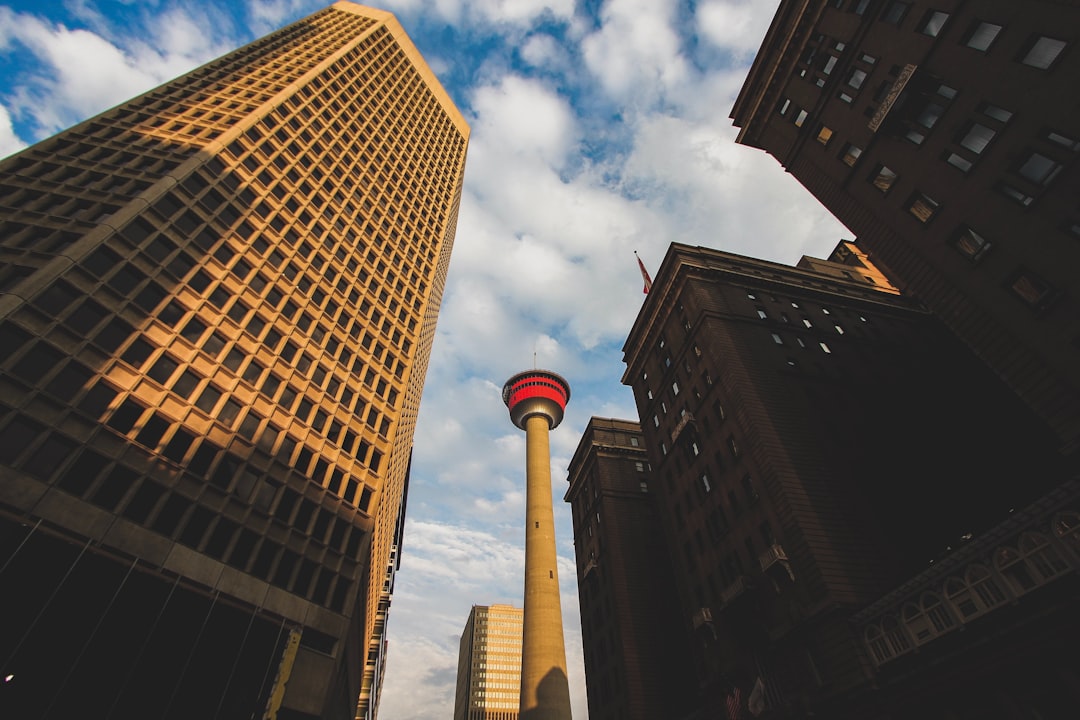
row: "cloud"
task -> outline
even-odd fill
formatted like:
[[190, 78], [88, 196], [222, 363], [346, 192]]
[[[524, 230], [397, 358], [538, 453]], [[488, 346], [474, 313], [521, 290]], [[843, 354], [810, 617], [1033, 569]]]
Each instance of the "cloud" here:
[[717, 47], [724, 49], [739, 59], [747, 59], [757, 50], [766, 33], [776, 4], [774, 0], [709, 0], [698, 5], [696, 17], [701, 36]]
[[[15, 117], [28, 125], [36, 137], [47, 136], [154, 87], [238, 44], [232, 39], [220, 39], [223, 27], [218, 13], [192, 11], [174, 7], [148, 17], [147, 23], [134, 33], [126, 34], [119, 28], [111, 28], [123, 41], [115, 42], [99, 32], [83, 28], [72, 28], [30, 14], [5, 12], [2, 23], [9, 28], [4, 42], [9, 48], [20, 44], [38, 61], [27, 77], [21, 77], [6, 91], [8, 107]], [[95, 25], [104, 26], [104, 20], [95, 19]]]
[[600, 29], [583, 39], [582, 48], [587, 67], [600, 82], [609, 94], [633, 107], [647, 107], [662, 99], [667, 91], [680, 85], [689, 73], [679, 37], [673, 25], [675, 21], [675, 4], [669, 0], [611, 0], [602, 7]]
[[12, 124], [11, 117], [6, 107], [0, 104], [0, 159], [20, 150], [27, 145], [15, 134]]

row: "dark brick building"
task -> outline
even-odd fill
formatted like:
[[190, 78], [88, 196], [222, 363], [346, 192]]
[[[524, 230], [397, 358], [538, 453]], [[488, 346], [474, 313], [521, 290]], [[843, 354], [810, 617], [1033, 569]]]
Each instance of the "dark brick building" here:
[[569, 466], [569, 487], [565, 497], [572, 507], [590, 720], [644, 720], [681, 717], [695, 705], [696, 692], [689, 640], [683, 632], [673, 589], [674, 579], [667, 546], [657, 531], [660, 521], [653, 480], [639, 425], [632, 421], [592, 417]]
[[[925, 717], [945, 707], [935, 698], [897, 691], [890, 706], [872, 689], [896, 668], [955, 642], [980, 643], [1006, 608], [1022, 608], [1016, 618], [1043, 606], [1051, 618], [1075, 601], [1080, 557], [1076, 552], [1077, 491], [1066, 485], [1056, 438], [932, 313], [888, 285], [856, 245], [844, 242], [827, 261], [804, 258], [796, 268], [702, 248], [672, 244], [624, 347], [627, 369], [623, 380], [634, 392], [653, 475], [648, 483], [659, 510], [659, 531], [670, 549], [682, 634], [693, 638], [698, 717], [724, 717], [727, 692], [738, 686], [745, 707], [759, 677], [763, 683], [751, 706], [765, 717]], [[1058, 695], [1075, 696], [1076, 686], [1050, 679]], [[590, 548], [577, 528], [579, 567]], [[1044, 635], [1027, 650], [1046, 653], [1050, 636]], [[980, 600], [987, 577], [997, 590]], [[895, 645], [882, 651], [879, 641], [890, 633]], [[1011, 514], [1038, 501], [1038, 509]]]
[[1071, 0], [912, 0], [783, 0], [732, 111], [740, 142], [767, 151], [857, 235], [859, 244], [905, 293], [919, 298], [1053, 428], [1064, 453], [1074, 454], [1080, 441], [1080, 187], [1080, 120], [1075, 99], [1080, 80], [1080, 6]]

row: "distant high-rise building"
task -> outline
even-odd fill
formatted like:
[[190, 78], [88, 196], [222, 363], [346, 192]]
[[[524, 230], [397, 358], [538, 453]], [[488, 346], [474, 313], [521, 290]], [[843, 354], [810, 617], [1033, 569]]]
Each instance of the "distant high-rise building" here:
[[336, 719], [374, 717], [383, 663], [385, 619], [399, 553], [415, 422], [452, 247], [470, 130], [392, 14], [340, 2], [2, 161], [0, 169], [0, 609], [1, 716], [25, 718], [72, 716], [112, 717]]
[[1018, 394], [1056, 433], [1065, 455], [1080, 450], [1080, 246], [1080, 118], [1072, 101], [1080, 74], [1080, 7], [1075, 2], [1002, 0], [915, 2], [908, 0], [783, 0], [731, 112], [741, 143], [766, 150], [857, 236], [859, 244], [902, 290], [923, 302]]
[[[633, 388], [652, 471], [648, 487], [660, 511], [655, 539], [669, 547], [681, 626], [696, 639], [693, 657], [701, 717], [723, 717], [729, 704], [742, 709], [729, 717], [946, 718], [948, 709], [979, 699], [979, 688], [1003, 686], [1005, 676], [1041, 676], [1037, 686], [1058, 698], [1072, 692], [1066, 675], [1053, 679], [1060, 654], [1052, 627], [1075, 632], [1080, 490], [1067, 484], [1055, 437], [997, 378], [924, 307], [888, 286], [855, 244], [842, 241], [829, 261], [805, 258], [793, 267], [703, 248], [672, 244], [625, 344], [625, 383]], [[606, 527], [596, 562], [601, 571], [619, 541], [624, 555], [637, 546], [634, 539], [615, 538]], [[1026, 707], [1027, 687], [1009, 694], [1016, 707]], [[652, 631], [624, 620], [618, 633]], [[597, 523], [619, 522], [607, 512]]]
[[473, 606], [460, 641], [454, 715], [454, 720], [518, 720], [521, 676], [523, 611], [519, 608], [496, 604], [489, 606]]
[[675, 577], [667, 544], [657, 539], [661, 518], [640, 424], [625, 420], [592, 417], [570, 462], [566, 500], [572, 505], [581, 623], [590, 720], [651, 720], [657, 718], [682, 719], [695, 705], [697, 686], [689, 637], [673, 589]]

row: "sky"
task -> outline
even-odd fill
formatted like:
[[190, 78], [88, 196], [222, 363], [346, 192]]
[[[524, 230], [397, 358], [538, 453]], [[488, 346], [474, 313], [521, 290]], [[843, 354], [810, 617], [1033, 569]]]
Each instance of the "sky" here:
[[[588, 718], [569, 504], [563, 502], [569, 461], [591, 416], [637, 419], [631, 391], [622, 384], [622, 347], [644, 298], [635, 250], [653, 275], [671, 242], [699, 245], [792, 265], [804, 254], [825, 257], [841, 238], [854, 238], [766, 153], [739, 145], [728, 115], [779, 0], [382, 0], [374, 5], [394, 13], [470, 124], [471, 134], [456, 240], [418, 421], [403, 550], [388, 626], [389, 655], [380, 713], [382, 720], [434, 720], [452, 717], [458, 646], [471, 605], [523, 604], [525, 435], [512, 426], [500, 397], [503, 382], [521, 370], [541, 366], [568, 379], [573, 391], [564, 422], [551, 434], [553, 496], [573, 717]], [[325, 0], [0, 0], [0, 157], [4, 157], [329, 4]]]

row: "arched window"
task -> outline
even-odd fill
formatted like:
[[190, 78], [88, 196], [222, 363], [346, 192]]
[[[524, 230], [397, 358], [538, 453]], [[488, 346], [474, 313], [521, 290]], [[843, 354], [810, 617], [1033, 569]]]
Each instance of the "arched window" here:
[[902, 609], [902, 615], [904, 624], [917, 645], [923, 644], [931, 639], [935, 634], [931, 624], [926, 615], [919, 606], [914, 603], [906, 603]]
[[1030, 532], [1022, 534], [1019, 545], [1020, 552], [1039, 576], [1035, 579], [1041, 584], [1063, 574], [1069, 570], [1069, 566], [1062, 556], [1058, 548], [1053, 545], [1048, 537], [1041, 533]]
[[1052, 523], [1052, 532], [1074, 555], [1080, 561], [1080, 513], [1070, 511], [1057, 514]]
[[976, 564], [969, 566], [966, 575], [966, 580], [985, 611], [1005, 603], [1010, 598], [1001, 586], [997, 578], [983, 565]]
[[978, 597], [966, 581], [958, 577], [949, 577], [944, 584], [944, 593], [946, 599], [959, 615], [962, 621], [966, 621], [978, 616], [985, 611], [985, 606], [979, 601]]
[[922, 609], [932, 625], [935, 635], [940, 635], [956, 627], [956, 619], [937, 593], [927, 592], [922, 595]]
[[913, 645], [905, 627], [897, 616], [888, 616], [883, 621], [882, 626], [886, 639], [893, 656], [898, 656], [907, 653], [913, 649]]
[[1009, 585], [1014, 594], [1019, 596], [1035, 588], [1038, 584], [1030, 567], [1021, 554], [1011, 547], [1006, 546], [996, 549], [994, 556], [994, 563], [996, 568]]
[[882, 630], [877, 624], [872, 624], [866, 628], [864, 635], [864, 640], [874, 662], [879, 665], [887, 661], [893, 657], [893, 654]]

